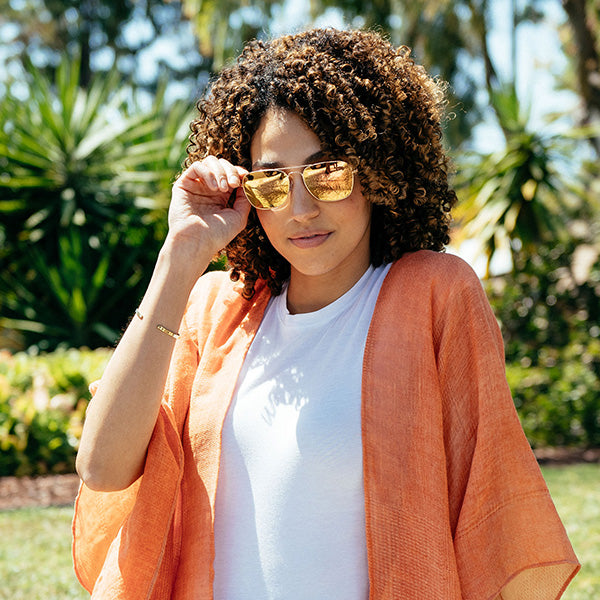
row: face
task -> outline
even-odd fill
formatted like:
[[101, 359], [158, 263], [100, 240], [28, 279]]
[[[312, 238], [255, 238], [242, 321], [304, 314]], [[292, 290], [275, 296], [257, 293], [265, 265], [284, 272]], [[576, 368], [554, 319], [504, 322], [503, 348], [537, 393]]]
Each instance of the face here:
[[[355, 173], [354, 188], [350, 196], [343, 200], [332, 202], [322, 202], [313, 197], [304, 186], [300, 173], [292, 172], [290, 176], [290, 189], [288, 202], [283, 208], [276, 210], [258, 210], [258, 217], [266, 234], [276, 250], [291, 264], [291, 276], [288, 297], [302, 289], [310, 290], [319, 285], [336, 289], [331, 291], [336, 298], [352, 287], [370, 265], [370, 240], [371, 204], [362, 194], [359, 181]], [[251, 144], [252, 169], [293, 167], [342, 157], [324, 156], [319, 139], [295, 113], [282, 109], [270, 109], [263, 118]]]

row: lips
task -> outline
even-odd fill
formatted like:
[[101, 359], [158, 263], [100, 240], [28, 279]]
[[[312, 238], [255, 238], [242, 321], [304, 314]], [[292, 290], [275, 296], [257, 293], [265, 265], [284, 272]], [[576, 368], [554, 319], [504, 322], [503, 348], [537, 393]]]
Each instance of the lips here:
[[332, 232], [309, 232], [291, 236], [289, 239], [292, 244], [300, 248], [311, 248], [319, 246], [327, 240], [330, 236]]

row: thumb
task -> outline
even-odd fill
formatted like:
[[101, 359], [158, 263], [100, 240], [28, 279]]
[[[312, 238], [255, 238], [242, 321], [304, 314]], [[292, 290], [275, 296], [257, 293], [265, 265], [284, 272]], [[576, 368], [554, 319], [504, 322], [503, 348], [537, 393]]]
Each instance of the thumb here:
[[248, 201], [242, 188], [241, 187], [236, 190], [234, 201], [232, 208], [241, 216], [243, 221], [243, 225], [242, 230], [245, 226], [252, 207]]

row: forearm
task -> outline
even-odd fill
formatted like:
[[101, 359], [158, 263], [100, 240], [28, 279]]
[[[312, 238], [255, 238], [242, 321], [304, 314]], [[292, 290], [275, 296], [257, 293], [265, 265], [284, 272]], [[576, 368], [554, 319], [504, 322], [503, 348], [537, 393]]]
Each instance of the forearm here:
[[169, 248], [163, 248], [156, 265], [150, 284], [139, 309], [143, 319], [133, 318], [115, 351], [104, 373], [98, 390], [88, 408], [77, 460], [77, 469], [84, 482], [91, 488], [107, 491], [126, 488], [142, 474], [148, 445], [157, 419], [175, 341], [171, 336], [156, 329], [159, 324], [172, 331], [178, 331], [195, 276], [182, 257], [175, 258]]

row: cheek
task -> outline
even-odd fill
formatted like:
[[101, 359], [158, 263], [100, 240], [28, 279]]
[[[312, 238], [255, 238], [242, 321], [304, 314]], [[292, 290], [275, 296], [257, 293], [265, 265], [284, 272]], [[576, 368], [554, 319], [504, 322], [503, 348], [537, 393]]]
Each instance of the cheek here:
[[354, 200], [353, 220], [358, 224], [362, 222], [365, 223], [370, 223], [372, 214], [372, 204], [360, 193]]
[[363, 207], [364, 212], [368, 219], [370, 220], [371, 218], [373, 206], [370, 201], [363, 197], [364, 206]]
[[266, 216], [266, 211], [262, 211], [254, 209], [252, 210], [256, 210], [257, 218], [262, 227], [265, 232], [267, 232], [269, 228], [269, 220], [267, 214]]
[[360, 180], [356, 177], [354, 183], [354, 188], [349, 198], [353, 203], [357, 210], [370, 215], [372, 207], [372, 204], [367, 198], [364, 194]]
[[270, 211], [257, 211], [257, 216], [260, 223], [265, 233], [273, 245], [276, 246], [276, 241], [278, 236], [279, 224], [279, 220], [277, 217], [277, 213]]

